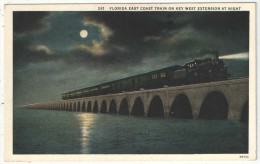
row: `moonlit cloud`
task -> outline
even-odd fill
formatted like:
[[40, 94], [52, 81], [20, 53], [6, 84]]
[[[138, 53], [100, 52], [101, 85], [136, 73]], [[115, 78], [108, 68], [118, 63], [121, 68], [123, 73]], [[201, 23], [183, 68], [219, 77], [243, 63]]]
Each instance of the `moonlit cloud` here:
[[34, 45], [36, 46], [32, 46], [29, 48], [33, 51], [38, 52], [42, 52], [48, 54], [46, 55], [50, 55], [54, 54], [54, 52], [50, 50], [50, 48], [45, 45]]
[[145, 36], [143, 40], [146, 42], [147, 41], [157, 41], [162, 39], [162, 37], [160, 36], [146, 36], [146, 38]]
[[100, 30], [102, 38], [102, 39], [106, 40], [110, 39], [109, 38], [113, 33], [111, 29], [103, 23], [95, 21], [96, 20], [89, 18], [91, 17], [84, 17], [83, 24], [86, 25], [90, 25], [96, 27]]
[[188, 27], [184, 27], [184, 28], [172, 31], [170, 31], [168, 32], [168, 36], [165, 40], [165, 42], [168, 42], [170, 44], [174, 44], [178, 43], [178, 44], [183, 41], [190, 40], [197, 40], [201, 34], [196, 30], [192, 27], [190, 26], [186, 26]]
[[95, 41], [95, 39], [92, 43], [92, 45], [83, 44], [72, 47], [71, 51], [81, 51], [85, 52], [90, 53], [94, 56], [101, 56], [105, 54], [106, 52], [107, 54], [107, 50], [103, 47], [103, 43], [101, 42]]

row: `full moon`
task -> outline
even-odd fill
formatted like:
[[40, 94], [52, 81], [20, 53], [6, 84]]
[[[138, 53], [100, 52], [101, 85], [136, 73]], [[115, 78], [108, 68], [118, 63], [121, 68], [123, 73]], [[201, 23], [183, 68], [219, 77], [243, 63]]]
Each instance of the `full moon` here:
[[82, 38], [86, 38], [88, 35], [88, 31], [86, 30], [82, 30], [80, 31], [80, 35]]

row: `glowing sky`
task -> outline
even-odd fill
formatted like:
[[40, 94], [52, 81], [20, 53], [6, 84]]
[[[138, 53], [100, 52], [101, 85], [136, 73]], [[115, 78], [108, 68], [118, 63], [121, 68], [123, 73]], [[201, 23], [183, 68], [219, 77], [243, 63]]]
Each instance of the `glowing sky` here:
[[[249, 12], [14, 12], [14, 49], [14, 102], [19, 105], [22, 104], [54, 100], [60, 99], [60, 93], [105, 82], [137, 74], [164, 67], [178, 64], [182, 64], [195, 58], [201, 57], [214, 51], [219, 51], [220, 55], [239, 54], [243, 53], [245, 58], [248, 53], [249, 41]], [[231, 74], [241, 76], [248, 76], [248, 60], [236, 60], [230, 59], [226, 61]], [[87, 37], [80, 37], [80, 31], [84, 29], [88, 32]], [[231, 58], [227, 56], [223, 59]]]

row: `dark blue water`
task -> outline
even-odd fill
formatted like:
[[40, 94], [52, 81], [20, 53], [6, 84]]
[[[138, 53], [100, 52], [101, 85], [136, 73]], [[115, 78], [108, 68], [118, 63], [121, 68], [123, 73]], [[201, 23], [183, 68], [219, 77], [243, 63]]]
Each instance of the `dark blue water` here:
[[97, 154], [122, 154], [126, 153], [135, 154], [165, 153], [176, 154], [180, 153], [184, 154], [197, 153], [248, 153], [248, 126], [237, 121], [225, 120], [196, 120], [151, 118], [114, 115], [102, 114], [82, 113], [53, 111], [47, 110], [23, 109], [14, 109], [13, 146], [14, 154], [80, 154], [84, 153]]

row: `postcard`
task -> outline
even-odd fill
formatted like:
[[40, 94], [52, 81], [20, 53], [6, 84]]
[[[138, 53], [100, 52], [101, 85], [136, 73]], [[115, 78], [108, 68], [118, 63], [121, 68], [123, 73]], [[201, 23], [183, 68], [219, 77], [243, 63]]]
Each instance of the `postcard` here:
[[82, 161], [140, 160], [256, 160], [256, 86], [255, 3], [144, 3], [142, 4], [59, 4], [5, 5], [5, 12], [5, 157], [7, 161]]

